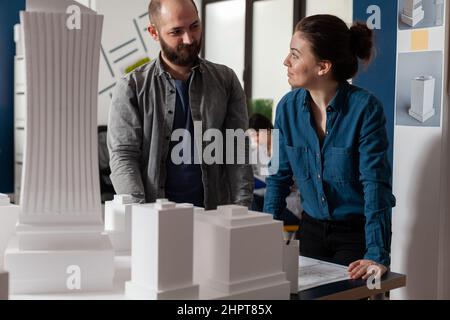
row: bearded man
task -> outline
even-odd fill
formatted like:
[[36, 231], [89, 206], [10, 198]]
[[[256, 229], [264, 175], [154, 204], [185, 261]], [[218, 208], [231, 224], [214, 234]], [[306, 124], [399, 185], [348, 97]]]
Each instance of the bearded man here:
[[[150, 24], [148, 30], [152, 38], [160, 44], [161, 52], [155, 60], [134, 70], [121, 79], [116, 85], [110, 109], [108, 129], [108, 148], [110, 153], [111, 179], [117, 194], [131, 194], [137, 202], [152, 202], [161, 197], [179, 203], [189, 203], [208, 209], [215, 209], [218, 205], [235, 204], [249, 207], [252, 201], [253, 179], [251, 165], [237, 161], [225, 161], [227, 155], [223, 154], [222, 160], [212, 163], [203, 161], [202, 152], [206, 144], [203, 134], [209, 129], [218, 129], [222, 134], [224, 143], [226, 129], [247, 130], [248, 118], [245, 95], [238, 79], [230, 68], [204, 60], [199, 57], [202, 41], [202, 27], [195, 3], [191, 0], [152, 0], [149, 5]], [[237, 154], [237, 158], [247, 157], [248, 149], [247, 144], [244, 149], [245, 156]], [[226, 153], [229, 149], [222, 146], [217, 152]], [[236, 159], [234, 152], [231, 158]]]

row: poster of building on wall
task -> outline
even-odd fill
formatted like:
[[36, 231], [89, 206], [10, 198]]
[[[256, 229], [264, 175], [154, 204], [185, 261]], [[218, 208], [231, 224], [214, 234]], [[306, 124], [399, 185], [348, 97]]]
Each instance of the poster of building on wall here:
[[445, 58], [444, 54], [445, 44], [445, 0], [398, 0], [397, 74], [396, 81], [396, 125], [424, 127], [441, 127], [442, 109], [445, 87]]

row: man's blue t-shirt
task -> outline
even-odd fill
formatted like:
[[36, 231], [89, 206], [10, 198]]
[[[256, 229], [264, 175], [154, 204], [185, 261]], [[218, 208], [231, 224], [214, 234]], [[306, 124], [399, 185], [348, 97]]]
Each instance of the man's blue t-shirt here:
[[[166, 186], [165, 190], [167, 198], [171, 201], [179, 203], [190, 203], [200, 207], [204, 207], [204, 193], [202, 179], [202, 174], [200, 164], [194, 164], [194, 154], [196, 151], [194, 140], [194, 127], [191, 112], [189, 98], [189, 81], [175, 80], [176, 88], [176, 103], [172, 133], [177, 129], [182, 129], [186, 130], [182, 138], [178, 141], [171, 141], [169, 147], [169, 151], [166, 163], [167, 172], [166, 181]], [[174, 164], [171, 156], [173, 148], [181, 143], [183, 146], [178, 156], [184, 158], [182, 164]], [[183, 152], [190, 149], [190, 156], [187, 162], [183, 156]]]

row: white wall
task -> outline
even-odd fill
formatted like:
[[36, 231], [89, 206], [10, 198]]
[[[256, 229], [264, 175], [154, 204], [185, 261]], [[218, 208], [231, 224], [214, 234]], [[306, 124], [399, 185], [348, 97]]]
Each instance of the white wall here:
[[274, 99], [274, 110], [278, 103], [285, 94], [291, 90], [287, 77], [287, 68], [282, 64], [289, 51], [289, 46], [293, 29], [293, 0], [267, 0], [254, 2], [253, 13], [253, 58], [252, 81], [252, 99]]
[[442, 133], [440, 128], [420, 128], [423, 130], [415, 130], [409, 127], [396, 127], [394, 137], [394, 193], [397, 199], [397, 205], [393, 212], [392, 263], [392, 270], [396, 272], [405, 273], [407, 277], [407, 285], [406, 289], [396, 290], [391, 297], [397, 299], [437, 299], [436, 285], [438, 280], [437, 265], [439, 251], [440, 189], [442, 142]]
[[337, 16], [344, 20], [349, 25], [353, 20], [353, 0], [319, 0], [321, 1], [313, 0], [306, 0], [306, 15], [308, 16], [318, 14], [332, 14]]
[[206, 6], [206, 22], [204, 38], [205, 44], [205, 58], [213, 62], [226, 65], [233, 69], [243, 85], [244, 58], [245, 50], [245, 0], [231, 0], [223, 2], [211, 3]]
[[[98, 13], [104, 15], [104, 19], [102, 39], [102, 44], [103, 52], [100, 58], [99, 97], [98, 120], [100, 124], [107, 124], [108, 118], [109, 107], [111, 100], [112, 89], [116, 81], [125, 74], [125, 68], [146, 57], [153, 59], [156, 58], [159, 52], [159, 45], [153, 40], [145, 29], [148, 25], [149, 20], [147, 15], [149, 0], [135, 0], [131, 1], [115, 0], [95, 0], [91, 3]], [[121, 48], [117, 48], [121, 45], [125, 45]]]
[[[98, 125], [106, 125], [108, 121], [109, 108], [111, 100], [111, 95], [115, 82], [124, 75], [126, 67], [146, 57], [153, 59], [157, 57], [160, 49], [159, 44], [154, 41], [144, 29], [147, 27], [149, 20], [147, 15], [149, 0], [133, 0], [129, 1], [117, 0], [76, 0], [81, 4], [89, 6], [100, 14], [104, 15], [102, 42], [103, 52], [100, 58], [98, 117]], [[194, 0], [201, 16], [201, 0]], [[110, 51], [131, 40], [131, 42], [112, 52]], [[122, 59], [125, 55], [130, 53], [130, 55]]]
[[[405, 288], [394, 290], [391, 294], [391, 299], [450, 299], [450, 258], [449, 251], [450, 235], [449, 158], [449, 132], [450, 122], [448, 110], [449, 104], [448, 90], [444, 89], [440, 94], [443, 101], [441, 126], [435, 127], [407, 126], [396, 125], [394, 132], [394, 193], [397, 199], [397, 205], [393, 211], [392, 264], [392, 271], [403, 273], [407, 275], [407, 284]], [[437, 50], [447, 52], [443, 55], [449, 57], [448, 48], [449, 22], [447, 5], [447, 27], [435, 27], [428, 29], [430, 34], [429, 49], [424, 51]], [[404, 30], [398, 32], [398, 49], [399, 55], [413, 51], [410, 46], [411, 30]], [[448, 57], [446, 62], [442, 67], [442, 72], [446, 74], [445, 85], [448, 80]], [[443, 61], [433, 61], [432, 64], [441, 64]], [[446, 43], [442, 42], [442, 37], [446, 39]], [[397, 70], [397, 79], [399, 79], [399, 70]]]
[[[440, 205], [441, 216], [440, 219], [440, 235], [439, 243], [440, 259], [438, 265], [438, 273], [440, 282], [438, 284], [438, 298], [450, 300], [450, 252], [449, 248], [450, 240], [450, 198], [448, 195], [450, 192], [450, 166], [446, 165], [445, 169], [442, 173], [441, 186], [441, 190], [445, 190], [446, 194], [441, 198]], [[450, 33], [448, 30], [448, 26], [450, 23], [450, 6], [448, 5], [446, 13], [447, 29], [447, 39], [445, 49], [447, 59], [445, 67], [446, 73], [444, 80], [447, 85], [446, 86], [447, 99], [444, 108], [444, 112], [443, 123], [445, 123], [443, 133], [445, 138], [443, 142], [443, 152], [442, 163], [447, 164], [450, 163], [450, 114], [449, 110], [450, 104]]]
[[[253, 42], [252, 99], [274, 99], [274, 110], [280, 99], [291, 89], [287, 81], [286, 68], [282, 63], [289, 52], [289, 46], [293, 28], [293, 0], [267, 0], [254, 2]], [[336, 15], [344, 20], [346, 23], [351, 24], [353, 17], [353, 0], [308, 0], [306, 7], [306, 15], [310, 15], [324, 13]]]

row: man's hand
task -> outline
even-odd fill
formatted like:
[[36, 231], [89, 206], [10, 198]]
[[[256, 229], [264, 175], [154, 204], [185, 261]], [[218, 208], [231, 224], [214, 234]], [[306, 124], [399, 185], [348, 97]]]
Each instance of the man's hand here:
[[365, 280], [375, 273], [375, 274], [380, 277], [388, 270], [384, 265], [376, 263], [375, 261], [369, 260], [362, 260], [358, 260], [353, 262], [349, 265], [348, 270], [351, 279], [357, 279], [361, 278]]

